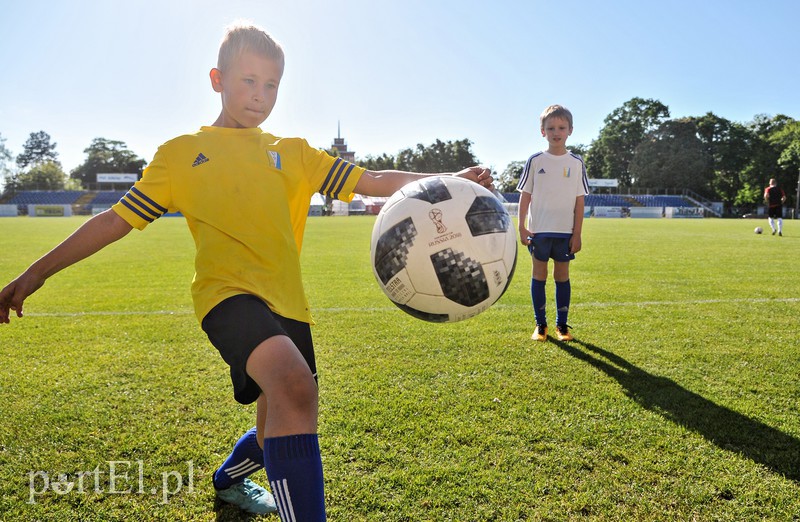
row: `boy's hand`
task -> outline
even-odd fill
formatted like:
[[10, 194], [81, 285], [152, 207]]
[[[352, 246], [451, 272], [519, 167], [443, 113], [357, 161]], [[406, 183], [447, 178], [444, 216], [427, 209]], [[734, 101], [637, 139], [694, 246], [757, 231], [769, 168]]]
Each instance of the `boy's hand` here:
[[15, 310], [18, 317], [23, 316], [23, 303], [26, 298], [42, 287], [46, 279], [61, 270], [91, 255], [111, 243], [125, 236], [134, 228], [112, 210], [109, 209], [91, 218], [82, 225], [70, 236], [34, 263], [24, 272], [0, 291], [0, 324], [10, 323], [10, 310]]
[[10, 310], [16, 311], [17, 317], [23, 317], [23, 304], [25, 299], [41, 287], [44, 283], [44, 279], [38, 278], [31, 275], [26, 272], [17, 278], [0, 291], [0, 324], [10, 323]]
[[493, 178], [489, 169], [479, 166], [473, 166], [453, 174], [456, 176], [465, 178], [480, 184], [491, 191], [494, 191]]
[[534, 234], [528, 230], [524, 227], [519, 227], [520, 240], [523, 245], [529, 245]]
[[569, 241], [570, 253], [573, 254], [578, 253], [582, 247], [582, 243], [580, 235], [573, 234]]

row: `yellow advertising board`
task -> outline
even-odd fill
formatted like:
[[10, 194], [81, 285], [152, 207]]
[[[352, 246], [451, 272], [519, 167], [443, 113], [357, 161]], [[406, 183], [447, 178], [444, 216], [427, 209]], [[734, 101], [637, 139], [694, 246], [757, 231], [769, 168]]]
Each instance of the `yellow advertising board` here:
[[34, 208], [35, 213], [34, 215], [38, 217], [61, 217], [65, 216], [65, 209], [63, 205], [35, 205]]

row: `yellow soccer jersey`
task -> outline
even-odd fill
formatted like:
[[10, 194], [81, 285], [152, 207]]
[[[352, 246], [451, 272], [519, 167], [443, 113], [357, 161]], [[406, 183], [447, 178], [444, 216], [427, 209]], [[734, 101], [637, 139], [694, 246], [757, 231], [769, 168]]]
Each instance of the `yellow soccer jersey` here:
[[285, 317], [311, 323], [312, 319], [302, 283], [299, 258], [311, 196], [317, 191], [343, 201], [352, 201], [354, 187], [365, 170], [312, 147], [304, 140], [297, 138], [279, 138], [255, 128], [240, 129], [203, 126], [198, 133], [178, 137], [162, 145], [140, 179], [112, 209], [131, 225], [140, 230], [165, 213], [179, 211], [185, 217], [196, 244], [195, 275], [192, 284], [192, 295], [197, 316], [200, 321], [216, 304], [233, 295], [248, 293], [262, 298], [273, 311]]

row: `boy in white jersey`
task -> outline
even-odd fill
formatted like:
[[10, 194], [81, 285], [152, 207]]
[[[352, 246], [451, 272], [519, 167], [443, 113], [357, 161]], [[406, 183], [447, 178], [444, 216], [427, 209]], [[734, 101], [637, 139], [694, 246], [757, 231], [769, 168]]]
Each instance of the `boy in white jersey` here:
[[540, 117], [541, 132], [548, 142], [548, 149], [531, 156], [526, 163], [517, 189], [521, 194], [519, 205], [519, 230], [521, 242], [527, 246], [532, 256], [532, 270], [531, 293], [536, 325], [532, 338], [537, 341], [546, 341], [548, 333], [548, 325], [546, 315], [546, 283], [549, 259], [554, 260], [553, 277], [555, 282], [556, 318], [556, 336], [558, 340], [568, 341], [573, 339], [567, 323], [571, 294], [571, 286], [569, 276], [569, 263], [582, 246], [581, 236], [584, 210], [584, 198], [588, 193], [588, 181], [583, 159], [567, 150], [566, 141], [573, 131], [573, 119], [570, 111], [559, 105], [551, 105], [544, 110]]
[[[161, 146], [141, 178], [113, 208], [92, 218], [0, 291], [0, 324], [9, 322], [11, 309], [21, 318], [24, 300], [43, 285], [47, 278], [127, 235], [133, 228], [142, 229], [168, 211], [183, 213], [197, 246], [192, 294], [196, 312], [204, 331], [229, 366], [235, 399], [244, 405], [256, 402], [256, 426], [244, 434], [212, 478], [218, 497], [254, 514], [277, 511], [283, 521], [316, 522], [326, 519], [322, 468], [317, 431], [318, 402], [315, 359], [310, 330], [311, 317], [300, 277], [299, 257], [311, 196], [316, 192], [348, 202], [356, 194], [387, 197], [406, 184], [428, 175], [393, 171], [372, 172], [330, 156], [298, 138], [278, 138], [258, 128], [273, 110], [284, 68], [284, 50], [258, 26], [240, 25], [229, 28], [220, 48], [217, 66], [210, 71], [211, 88], [221, 95], [222, 109], [216, 121], [198, 132], [177, 137]], [[491, 188], [492, 178], [487, 169], [472, 166], [455, 174]], [[264, 467], [275, 496], [245, 477]]]

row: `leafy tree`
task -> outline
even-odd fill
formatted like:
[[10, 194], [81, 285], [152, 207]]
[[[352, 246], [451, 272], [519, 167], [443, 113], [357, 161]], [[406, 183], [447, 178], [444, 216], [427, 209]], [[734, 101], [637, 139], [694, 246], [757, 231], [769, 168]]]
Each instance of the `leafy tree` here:
[[381, 155], [376, 157], [369, 155], [364, 158], [357, 161], [358, 165], [369, 170], [375, 171], [380, 170], [396, 170], [395, 158], [385, 153]]
[[589, 146], [582, 144], [577, 144], [573, 145], [566, 145], [567, 150], [573, 153], [582, 157], [584, 161], [589, 152]]
[[467, 139], [444, 142], [438, 139], [428, 147], [418, 143], [415, 148], [407, 148], [400, 151], [396, 157], [384, 153], [379, 156], [367, 156], [357, 161], [358, 165], [370, 170], [400, 170], [429, 173], [450, 172], [458, 171], [462, 169], [480, 163], [471, 151], [472, 142]]
[[494, 180], [494, 184], [498, 192], [505, 193], [510, 192], [514, 192], [520, 180], [526, 161], [513, 161], [507, 165], [506, 169]]
[[637, 146], [643, 142], [648, 133], [658, 128], [669, 116], [669, 108], [658, 100], [635, 97], [626, 102], [607, 116], [597, 139], [592, 142], [586, 162], [587, 170], [596, 178], [618, 179], [620, 186], [630, 186], [632, 182], [630, 167]]
[[57, 143], [52, 143], [50, 135], [43, 131], [38, 131], [30, 134], [28, 139], [23, 146], [23, 152], [17, 156], [16, 162], [19, 169], [24, 169], [31, 165], [48, 162], [58, 162], [58, 155], [55, 151]]
[[743, 174], [752, 160], [752, 148], [756, 137], [752, 131], [742, 124], [736, 123], [709, 112], [704, 116], [691, 119], [697, 127], [697, 134], [703, 145], [703, 149], [711, 161], [713, 172], [711, 183], [712, 192], [710, 196], [720, 199], [728, 206], [732, 205], [737, 198], [739, 191], [743, 189], [748, 180], [743, 178]]
[[772, 134], [769, 139], [769, 143], [774, 146], [776, 150], [780, 152], [777, 163], [780, 168], [777, 172], [775, 177], [779, 184], [783, 187], [787, 195], [787, 203], [791, 204], [792, 197], [791, 190], [787, 190], [788, 187], [796, 186], [795, 183], [800, 183], [799, 175], [800, 177], [800, 121], [791, 121]]
[[780, 115], [773, 117], [763, 114], [755, 115], [753, 120], [746, 125], [752, 136], [750, 147], [750, 161], [740, 174], [742, 186], [735, 199], [735, 205], [739, 207], [750, 208], [762, 203], [763, 190], [770, 177], [774, 176], [777, 163], [780, 153], [770, 142], [770, 136], [783, 127], [790, 118]]
[[16, 190], [63, 190], [67, 181], [67, 177], [59, 163], [55, 161], [46, 161], [42, 162], [38, 162], [28, 170], [19, 174], [16, 178], [14, 183]]
[[[763, 191], [769, 179], [774, 177], [782, 187], [793, 186], [797, 175], [797, 170], [792, 167], [791, 155], [793, 141], [791, 127], [797, 124], [796, 120], [781, 114], [772, 117], [762, 114], [754, 116], [753, 121], [745, 125], [751, 134], [750, 161], [740, 174], [742, 186], [735, 199], [735, 205], [743, 207], [752, 207], [762, 204]], [[791, 200], [791, 196], [787, 190], [787, 195]]]
[[478, 160], [471, 151], [472, 142], [467, 139], [444, 142], [438, 139], [434, 143], [426, 147], [421, 144], [417, 145], [415, 149], [404, 149], [399, 152], [395, 163], [397, 170], [428, 173], [451, 172], [460, 170], [469, 166], [479, 164]]
[[745, 182], [737, 193], [733, 203], [734, 207], [750, 207], [756, 202], [763, 201], [764, 188], [759, 185], [754, 186], [747, 182]]
[[773, 133], [769, 138], [769, 143], [774, 146], [779, 153], [777, 162], [778, 166], [787, 171], [792, 175], [800, 171], [800, 121], [792, 121]]
[[128, 149], [124, 142], [102, 138], [95, 138], [87, 149], [83, 151], [88, 155], [84, 163], [71, 171], [70, 178], [79, 181], [82, 186], [87, 188], [96, 183], [98, 173], [141, 173], [147, 162]]
[[635, 185], [647, 188], [688, 188], [706, 196], [711, 195], [710, 188], [711, 167], [709, 158], [703, 150], [703, 144], [697, 136], [697, 128], [694, 122], [689, 119], [664, 121], [655, 131], [648, 133], [647, 138], [636, 148], [630, 166], [630, 171]]
[[758, 178], [759, 184], [766, 183], [770, 177], [774, 177], [774, 171], [776, 167], [784, 145], [780, 139], [776, 142], [773, 137], [778, 134], [788, 125], [796, 121], [791, 118], [781, 114], [771, 117], [762, 114], [754, 117], [753, 121], [746, 125], [755, 137], [752, 153], [752, 167], [759, 172]]

